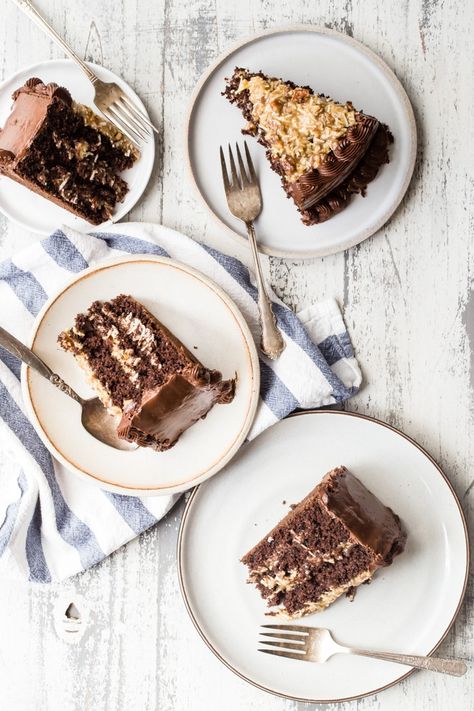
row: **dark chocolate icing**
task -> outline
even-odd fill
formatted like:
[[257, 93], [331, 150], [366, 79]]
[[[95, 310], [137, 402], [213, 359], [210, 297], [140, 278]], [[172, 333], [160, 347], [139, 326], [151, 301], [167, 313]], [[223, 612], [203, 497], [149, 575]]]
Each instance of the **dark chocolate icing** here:
[[327, 155], [318, 168], [306, 173], [293, 183], [288, 185], [288, 191], [299, 208], [303, 210], [308, 209], [320, 201], [350, 174], [366, 152], [378, 128], [379, 124], [375, 118], [361, 114], [357, 114], [357, 123], [350, 127], [331, 152]]
[[228, 403], [233, 399], [235, 391], [235, 381], [223, 381], [219, 371], [209, 371], [198, 365], [173, 376], [163, 385], [144, 392], [140, 402], [131, 405], [124, 412], [117, 430], [119, 437], [135, 442], [141, 446], [150, 446], [162, 450], [171, 447], [183, 432], [208, 413], [214, 403]]
[[140, 403], [132, 406], [124, 412], [117, 431], [120, 437], [140, 443], [144, 437], [147, 441], [154, 440], [161, 448], [165, 449], [172, 445], [184, 431], [207, 413], [215, 402], [220, 401], [222, 383], [220, 373], [215, 382], [211, 382], [211, 378], [193, 377], [193, 373], [189, 371], [174, 375], [162, 386], [144, 392]]
[[60, 86], [53, 82], [47, 84], [43, 84], [42, 80], [36, 77], [32, 77], [26, 81], [24, 85], [15, 90], [12, 97], [15, 102], [20, 94], [27, 94], [38, 97], [44, 97], [50, 99], [57, 98], [70, 105], [72, 104], [72, 98], [70, 92], [65, 88]]
[[385, 125], [379, 124], [378, 129], [366, 153], [349, 176], [318, 203], [306, 210], [300, 209], [303, 222], [307, 225], [318, 224], [325, 221], [345, 208], [353, 194], [359, 193], [365, 195], [367, 185], [374, 179], [382, 165], [389, 162], [388, 148], [393, 139], [389, 131]]
[[402, 529], [399, 517], [389, 508], [382, 504], [380, 500], [373, 494], [353, 475], [344, 467], [340, 467], [327, 474], [319, 486], [322, 501], [329, 512], [336, 516], [347, 528], [354, 539], [373, 550], [377, 557], [377, 565], [387, 565], [391, 563], [394, 556], [402, 552], [406, 541], [406, 535]]
[[[71, 106], [72, 100], [70, 93], [64, 88], [52, 83], [46, 85], [38, 78], [32, 77], [14, 92], [12, 96], [14, 103], [11, 114], [8, 118], [4, 127], [0, 132], [0, 151], [2, 155], [0, 159], [0, 168], [8, 167], [13, 161], [18, 162], [28, 149], [38, 130], [45, 118], [52, 101], [62, 101]], [[32, 190], [35, 187], [29, 186]]]

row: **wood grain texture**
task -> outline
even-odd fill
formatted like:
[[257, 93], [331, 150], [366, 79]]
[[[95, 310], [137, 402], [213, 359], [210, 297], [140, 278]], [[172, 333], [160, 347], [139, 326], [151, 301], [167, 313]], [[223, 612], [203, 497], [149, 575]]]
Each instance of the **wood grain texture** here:
[[[248, 261], [246, 251], [222, 232], [190, 190], [183, 155], [184, 121], [190, 93], [205, 67], [229, 44], [252, 33], [278, 25], [302, 22], [324, 25], [347, 32], [379, 53], [395, 71], [413, 101], [419, 128], [419, 160], [409, 193], [390, 222], [376, 235], [351, 251], [323, 259], [294, 263], [273, 258], [264, 260], [274, 287], [288, 304], [296, 309], [333, 294], [344, 306], [346, 320], [364, 370], [366, 386], [349, 404], [349, 409], [379, 417], [403, 429], [431, 452], [450, 477], [471, 523], [474, 503], [473, 399], [474, 359], [474, 300], [472, 124], [473, 86], [469, 71], [474, 63], [472, 35], [474, 5], [453, 0], [366, 0], [362, 3], [339, 0], [281, 2], [277, 0], [197, 0], [191, 4], [173, 0], [47, 0], [38, 0], [38, 6], [79, 53], [112, 69], [134, 86], [163, 132], [152, 179], [145, 195], [127, 219], [159, 221]], [[204, 646], [186, 615], [177, 584], [175, 549], [182, 502], [160, 524], [92, 570], [63, 584], [41, 587], [0, 582], [0, 706], [7, 711], [171, 711], [185, 709], [193, 711], [303, 711], [308, 706], [274, 698], [247, 685], [222, 666]], [[448, 709], [470, 710], [474, 693], [472, 668], [462, 680], [421, 672], [379, 695], [346, 705], [327, 706], [328, 711], [350, 708], [360, 711], [434, 711]], [[0, 0], [0, 79], [23, 66], [62, 55], [8, 0]], [[80, 645], [68, 645], [57, 637], [53, 627], [53, 610], [58, 596], [82, 594], [91, 610], [91, 620]], [[474, 596], [471, 582], [462, 612], [440, 651], [445, 655], [474, 656]], [[0, 258], [37, 239], [0, 216]]]

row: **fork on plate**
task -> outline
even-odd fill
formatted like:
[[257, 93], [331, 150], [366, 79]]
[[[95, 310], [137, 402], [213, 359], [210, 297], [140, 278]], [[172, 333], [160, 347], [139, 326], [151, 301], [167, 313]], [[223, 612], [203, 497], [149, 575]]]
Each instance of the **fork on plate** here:
[[142, 111], [115, 82], [105, 82], [99, 79], [86, 63], [72, 50], [54, 29], [42, 16], [29, 0], [12, 0], [15, 4], [51, 38], [60, 46], [67, 55], [77, 63], [94, 86], [95, 92], [94, 102], [99, 111], [125, 135], [137, 148], [150, 137], [152, 130], [158, 133], [156, 128]]
[[328, 629], [285, 624], [261, 625], [266, 630], [259, 633], [266, 638], [272, 638], [259, 640], [259, 644], [272, 646], [274, 649], [259, 649], [258, 651], [274, 655], [303, 661], [321, 663], [325, 662], [334, 655], [339, 653], [365, 656], [406, 665], [417, 668], [449, 674], [455, 676], [463, 676], [468, 668], [463, 660], [441, 658], [376, 651], [372, 651], [344, 646], [337, 643]]
[[220, 147], [220, 155], [222, 174], [226, 198], [230, 212], [245, 223], [254, 261], [258, 290], [258, 305], [262, 330], [261, 343], [261, 351], [272, 360], [280, 356], [286, 345], [277, 324], [271, 301], [265, 283], [261, 265], [253, 222], [261, 212], [262, 202], [260, 187], [247, 144], [244, 141], [244, 148], [247, 164], [246, 170], [239, 146], [236, 142], [236, 150], [239, 169], [238, 174], [230, 143], [228, 148], [231, 178], [229, 176], [222, 147]]

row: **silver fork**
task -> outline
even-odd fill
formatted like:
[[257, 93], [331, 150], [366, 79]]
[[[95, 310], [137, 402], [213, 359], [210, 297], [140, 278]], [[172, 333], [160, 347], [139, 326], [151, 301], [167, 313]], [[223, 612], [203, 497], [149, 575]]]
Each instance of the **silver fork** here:
[[220, 158], [225, 192], [229, 209], [232, 214], [245, 223], [253, 257], [257, 279], [258, 293], [258, 304], [262, 331], [261, 344], [261, 351], [270, 358], [275, 359], [280, 356], [286, 345], [282, 335], [276, 324], [276, 320], [265, 283], [261, 266], [253, 221], [258, 217], [262, 208], [262, 200], [259, 184], [247, 144], [244, 142], [245, 151], [248, 169], [246, 171], [238, 144], [236, 143], [237, 160], [239, 164], [240, 176], [237, 172], [235, 161], [230, 144], [228, 148], [231, 171], [231, 182], [229, 178], [223, 150], [220, 146]]
[[397, 663], [417, 668], [449, 674], [455, 676], [463, 676], [467, 670], [465, 662], [461, 660], [391, 653], [387, 652], [371, 651], [343, 646], [335, 642], [329, 630], [321, 628], [317, 628], [294, 625], [280, 625], [262, 625], [264, 629], [274, 630], [270, 632], [259, 632], [263, 636], [272, 640], [259, 640], [260, 644], [269, 645], [278, 649], [259, 649], [258, 651], [274, 655], [303, 661], [321, 663], [326, 662], [329, 658], [338, 653], [359, 655]]
[[151, 130], [158, 131], [141, 109], [135, 105], [115, 82], [102, 82], [89, 67], [66, 43], [46, 20], [40, 14], [29, 0], [12, 0], [16, 5], [52, 39], [62, 48], [65, 53], [79, 65], [93, 85], [95, 90], [94, 103], [101, 113], [112, 123], [138, 148], [141, 141], [145, 141], [151, 134]]

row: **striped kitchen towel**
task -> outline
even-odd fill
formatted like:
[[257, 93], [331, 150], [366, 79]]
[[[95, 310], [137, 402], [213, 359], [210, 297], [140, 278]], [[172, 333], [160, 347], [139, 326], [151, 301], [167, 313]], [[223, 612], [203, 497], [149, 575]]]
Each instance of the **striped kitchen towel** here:
[[[66, 578], [99, 562], [122, 545], [156, 523], [171, 508], [177, 497], [136, 497], [114, 494], [84, 483], [52, 458], [26, 417], [20, 389], [20, 362], [0, 348], [0, 439], [2, 455], [0, 462], [0, 577], [8, 576], [43, 583]], [[0, 264], [0, 324], [23, 341], [27, 339], [35, 317], [45, 301], [73, 275], [103, 259], [129, 254], [148, 253], [170, 257], [198, 269], [222, 287], [241, 309], [256, 339], [259, 333], [255, 286], [247, 269], [237, 260], [162, 226], [130, 223], [114, 226], [113, 233], [80, 234], [64, 228]], [[361, 381], [361, 375], [338, 305], [332, 300], [315, 304], [296, 315], [274, 296], [276, 315], [288, 347], [275, 363], [261, 357], [261, 396], [250, 439], [297, 408], [319, 407], [344, 401], [357, 391]]]

